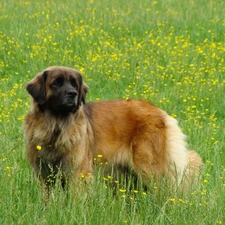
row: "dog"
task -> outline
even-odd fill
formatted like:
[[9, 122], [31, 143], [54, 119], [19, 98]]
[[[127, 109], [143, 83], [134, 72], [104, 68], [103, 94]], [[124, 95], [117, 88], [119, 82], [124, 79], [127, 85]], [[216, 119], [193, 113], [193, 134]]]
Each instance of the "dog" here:
[[88, 87], [84, 81], [81, 73], [71, 68], [59, 66], [52, 66], [37, 74], [32, 80], [28, 82], [26, 88], [32, 99], [30, 110], [25, 119], [24, 124], [24, 131], [26, 142], [26, 152], [27, 158], [37, 178], [49, 188], [55, 181], [58, 176], [63, 187], [72, 180], [76, 180], [82, 177], [89, 178], [94, 177], [94, 161], [99, 155], [101, 158], [101, 162], [106, 165], [124, 168], [129, 168], [136, 176], [141, 178], [146, 186], [153, 181], [161, 177], [167, 177], [173, 183], [172, 187], [179, 187], [182, 183], [186, 186], [190, 184], [190, 180], [196, 180], [200, 172], [200, 169], [203, 163], [201, 157], [194, 151], [188, 151], [184, 135], [178, 125], [177, 120], [168, 115], [165, 111], [144, 100], [108, 100], [86, 103], [85, 98], [88, 91]]

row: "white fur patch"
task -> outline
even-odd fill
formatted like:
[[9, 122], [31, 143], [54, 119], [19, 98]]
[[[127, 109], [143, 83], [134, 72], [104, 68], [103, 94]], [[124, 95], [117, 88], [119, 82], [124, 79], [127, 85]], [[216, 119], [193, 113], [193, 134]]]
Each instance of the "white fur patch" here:
[[177, 120], [173, 118], [166, 114], [165, 117], [165, 122], [167, 129], [167, 148], [168, 160], [167, 164], [168, 168], [168, 172], [171, 179], [172, 177], [176, 180], [173, 181], [177, 181], [178, 187], [181, 182], [187, 166], [187, 151], [186, 147], [187, 145], [185, 141], [186, 136], [183, 133], [179, 127], [178, 124]]

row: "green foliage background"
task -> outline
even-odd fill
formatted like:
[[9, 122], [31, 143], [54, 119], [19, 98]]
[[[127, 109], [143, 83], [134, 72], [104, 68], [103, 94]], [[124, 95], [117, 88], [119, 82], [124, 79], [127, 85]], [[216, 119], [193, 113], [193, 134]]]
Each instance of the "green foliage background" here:
[[[0, 5], [0, 180], [1, 184], [0, 197], [0, 224], [150, 224], [225, 224], [225, 171], [224, 116], [225, 102], [224, 98], [225, 78], [225, 1], [206, 0], [192, 1], [167, 0], [157, 1], [142, 0], [138, 1], [129, 0], [83, 0], [49, 1], [1, 0]], [[162, 108], [178, 120], [184, 132], [188, 137], [189, 148], [194, 149], [202, 156], [205, 166], [199, 185], [186, 196], [166, 195], [162, 198], [157, 198], [153, 191], [134, 190], [128, 191], [121, 183], [116, 197], [112, 195], [107, 183], [110, 177], [97, 176], [95, 185], [87, 192], [75, 193], [72, 187], [67, 194], [57, 189], [52, 192], [52, 198], [48, 205], [44, 204], [43, 193], [39, 190], [25, 156], [25, 146], [22, 129], [22, 123], [29, 108], [30, 99], [25, 90], [25, 84], [40, 71], [51, 65], [61, 65], [75, 68], [83, 73], [85, 81], [91, 88], [86, 101], [92, 101], [106, 99], [143, 98]]]

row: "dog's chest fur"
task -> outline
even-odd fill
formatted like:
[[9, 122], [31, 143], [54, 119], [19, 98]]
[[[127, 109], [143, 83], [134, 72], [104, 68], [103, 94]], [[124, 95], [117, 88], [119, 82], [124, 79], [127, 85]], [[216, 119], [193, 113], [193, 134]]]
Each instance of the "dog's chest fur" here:
[[[78, 114], [79, 119], [77, 120], [72, 114], [64, 119], [61, 118], [59, 119], [49, 116], [49, 114], [40, 112], [38, 113], [34, 113], [30, 112], [25, 121], [24, 127], [27, 132], [27, 141], [28, 145], [27, 148], [28, 152], [32, 152], [47, 162], [53, 163], [59, 159], [57, 158], [70, 157], [74, 157], [76, 149], [75, 147], [81, 140], [82, 136], [85, 132], [84, 124], [82, 119], [82, 115]], [[39, 151], [36, 146], [40, 146], [41, 148]], [[81, 121], [81, 122], [76, 121]]]

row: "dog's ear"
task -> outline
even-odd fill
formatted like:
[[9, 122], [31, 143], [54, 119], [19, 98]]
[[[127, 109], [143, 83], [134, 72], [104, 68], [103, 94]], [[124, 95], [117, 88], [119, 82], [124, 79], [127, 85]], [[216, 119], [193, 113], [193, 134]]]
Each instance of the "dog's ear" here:
[[85, 82], [82, 83], [81, 94], [81, 100], [80, 104], [81, 102], [85, 103], [86, 93], [88, 92], [89, 88]]
[[48, 72], [47, 71], [43, 71], [43, 72], [38, 73], [32, 80], [27, 83], [26, 88], [28, 92], [34, 99], [38, 104], [43, 105], [45, 103], [46, 99], [46, 90], [45, 88], [47, 77]]
[[82, 102], [85, 103], [86, 93], [87, 93], [89, 88], [85, 82], [83, 82], [83, 79], [81, 74], [79, 81], [79, 85], [80, 87], [78, 99], [77, 108], [78, 109]]

